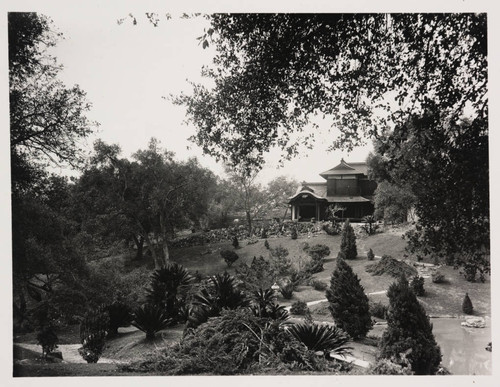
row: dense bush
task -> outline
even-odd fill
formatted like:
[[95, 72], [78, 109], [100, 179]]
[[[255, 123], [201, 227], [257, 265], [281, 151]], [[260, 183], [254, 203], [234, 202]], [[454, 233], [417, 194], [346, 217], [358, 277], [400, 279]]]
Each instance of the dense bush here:
[[328, 358], [331, 353], [344, 356], [351, 353], [352, 348], [346, 346], [350, 339], [348, 335], [342, 330], [335, 326], [314, 324], [295, 324], [288, 328], [288, 330], [295, 338], [306, 346], [310, 351], [322, 351], [324, 355]]
[[252, 261], [250, 265], [242, 264], [236, 267], [236, 276], [241, 282], [244, 289], [250, 292], [262, 288], [270, 288], [275, 282], [273, 273], [271, 269], [271, 263], [263, 258], [262, 256], [257, 257], [253, 257]]
[[320, 291], [325, 291], [328, 286], [327, 284], [319, 280], [313, 280], [312, 282], [311, 280], [311, 285], [315, 290]]
[[372, 249], [370, 248], [367, 254], [367, 260], [372, 261], [375, 259], [375, 256]]
[[462, 309], [463, 313], [470, 315], [473, 314], [473, 306], [469, 296], [468, 293], [466, 293], [462, 303]]
[[311, 246], [307, 249], [307, 253], [314, 259], [321, 259], [327, 257], [330, 253], [330, 249], [328, 246], [321, 244], [316, 244], [312, 246]]
[[366, 272], [372, 273], [372, 275], [380, 275], [387, 274], [392, 276], [398, 278], [402, 275], [408, 278], [417, 275], [417, 270], [413, 267], [409, 265], [402, 261], [395, 259], [388, 255], [383, 255], [380, 261], [366, 266]]
[[222, 250], [220, 253], [221, 257], [223, 258], [229, 268], [234, 262], [236, 262], [239, 258], [238, 254], [233, 251], [229, 250]]
[[280, 292], [285, 299], [291, 299], [293, 296], [294, 290], [295, 288], [293, 283], [288, 281], [287, 282], [281, 285], [280, 288]]
[[107, 311], [109, 316], [109, 320], [108, 335], [110, 337], [117, 335], [119, 327], [125, 327], [130, 325], [132, 320], [132, 314], [130, 309], [126, 304], [117, 301], [113, 303], [106, 306]]
[[150, 304], [146, 304], [139, 308], [134, 311], [132, 325], [133, 325], [146, 334], [146, 340], [152, 340], [155, 338], [155, 334], [159, 331], [166, 328], [173, 320], [167, 316], [169, 315], [159, 306]]
[[425, 294], [424, 283], [425, 281], [423, 277], [416, 275], [418, 276], [413, 277], [413, 278], [410, 285], [414, 293], [418, 296], [424, 296]]
[[432, 274], [432, 282], [435, 283], [439, 284], [440, 283], [444, 283], [446, 280], [444, 275], [438, 271], [436, 271], [436, 272]]
[[395, 359], [397, 363], [408, 350], [407, 358], [411, 366], [412, 371], [418, 375], [433, 375], [438, 371], [441, 358], [441, 352], [432, 332], [432, 325], [424, 309], [417, 299], [415, 294], [411, 289], [406, 279], [402, 276], [398, 282], [392, 284], [389, 288], [387, 294], [390, 304], [387, 319], [388, 326], [383, 335], [380, 342], [380, 358]]
[[399, 359], [394, 358], [387, 359], [383, 358], [379, 359], [375, 364], [371, 366], [369, 370], [369, 374], [374, 375], [413, 375], [411, 367], [408, 361], [403, 354]]
[[149, 355], [148, 359], [124, 367], [127, 371], [152, 372], [174, 375], [216, 374], [221, 375], [253, 374], [270, 372], [274, 374], [295, 371], [329, 371], [331, 366], [300, 342], [290, 333], [280, 328], [280, 323], [269, 319], [257, 317], [249, 309], [223, 310], [220, 316], [211, 319], [194, 330], [189, 330], [180, 343]]
[[357, 256], [356, 237], [353, 229], [348, 220], [347, 219], [342, 230], [341, 239], [340, 251], [342, 251], [345, 255], [345, 259], [355, 259]]
[[388, 306], [383, 304], [380, 302], [374, 302], [369, 304], [370, 310], [370, 314], [375, 317], [382, 319], [386, 319], [387, 312], [388, 310]]
[[368, 299], [358, 277], [353, 271], [351, 267], [342, 259], [338, 259], [336, 268], [332, 274], [331, 278], [330, 285], [326, 292], [326, 296], [329, 302], [329, 309], [337, 325], [355, 339], [360, 338], [365, 336], [372, 326], [372, 321], [370, 316]]
[[302, 301], [297, 301], [293, 303], [290, 308], [290, 313], [294, 315], [306, 315], [309, 311], [309, 309], [306, 302]]
[[37, 342], [42, 348], [42, 355], [44, 359], [47, 359], [47, 355], [49, 355], [56, 347], [57, 349], [58, 338], [52, 327], [46, 326], [41, 329], [37, 334]]

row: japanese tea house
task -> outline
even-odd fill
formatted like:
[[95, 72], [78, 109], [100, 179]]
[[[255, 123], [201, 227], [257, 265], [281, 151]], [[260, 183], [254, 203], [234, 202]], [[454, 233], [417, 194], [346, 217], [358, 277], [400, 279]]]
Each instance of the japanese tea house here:
[[304, 221], [319, 220], [325, 220], [327, 217], [326, 211], [329, 205], [336, 205], [344, 210], [339, 210], [335, 215], [342, 219], [348, 218], [353, 221], [359, 221], [363, 217], [367, 215], [372, 215], [374, 210], [373, 199], [374, 192], [377, 186], [376, 182], [368, 179], [367, 172], [368, 168], [366, 162], [358, 162], [348, 163], [342, 159], [338, 165], [320, 174], [326, 181], [310, 183], [304, 182], [298, 188], [294, 196], [289, 198], [289, 204], [291, 207], [291, 216], [292, 220]]

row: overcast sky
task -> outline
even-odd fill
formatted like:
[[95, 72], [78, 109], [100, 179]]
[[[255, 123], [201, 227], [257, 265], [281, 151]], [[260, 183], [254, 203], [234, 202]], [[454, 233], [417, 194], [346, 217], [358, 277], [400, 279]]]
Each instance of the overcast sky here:
[[[185, 107], [175, 106], [163, 97], [192, 90], [187, 80], [201, 82], [200, 72], [202, 65], [210, 65], [215, 50], [201, 48], [196, 39], [209, 24], [204, 18], [182, 19], [179, 14], [173, 14], [171, 19], [161, 18], [157, 28], [148, 22], [143, 14], [136, 14], [138, 23], [134, 25], [124, 12], [107, 8], [97, 10], [93, 8], [87, 15], [84, 10], [43, 12], [52, 19], [55, 27], [65, 35], [52, 52], [65, 67], [60, 77], [68, 85], [78, 84], [86, 93], [92, 107], [89, 118], [100, 123], [99, 129], [85, 145], [89, 150], [97, 137], [107, 142], [119, 144], [127, 157], [139, 149], [144, 148], [152, 136], [159, 139], [163, 147], [175, 152], [178, 159], [186, 159], [191, 156], [197, 156], [202, 165], [221, 175], [223, 168], [211, 158], [203, 155], [200, 149], [187, 138], [196, 132], [194, 127], [185, 125]], [[343, 156], [348, 161], [364, 161], [372, 145], [356, 149], [350, 154], [338, 152], [326, 153], [325, 148], [333, 137], [323, 130], [324, 136], [319, 136], [317, 146], [312, 151], [304, 150], [298, 158], [284, 164], [283, 168], [277, 169], [278, 152], [271, 152], [265, 167], [260, 176], [260, 181], [265, 183], [277, 175], [285, 174], [298, 180], [321, 181], [320, 173], [336, 165]], [[121, 25], [116, 22], [122, 18], [127, 18]], [[329, 128], [327, 122], [322, 127]]]

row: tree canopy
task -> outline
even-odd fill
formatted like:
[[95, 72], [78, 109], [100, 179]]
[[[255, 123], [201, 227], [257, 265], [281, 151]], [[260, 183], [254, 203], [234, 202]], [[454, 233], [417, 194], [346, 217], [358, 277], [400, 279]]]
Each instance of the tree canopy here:
[[198, 129], [193, 139], [207, 153], [235, 164], [245, 162], [258, 166], [262, 165], [264, 153], [276, 146], [284, 151], [284, 158], [297, 155], [299, 143], [309, 144], [315, 133], [303, 130], [315, 115], [326, 116], [332, 127], [340, 131], [340, 135], [331, 141], [331, 147], [349, 150], [363, 142], [363, 136], [377, 136], [389, 125], [402, 124], [412, 114], [422, 114], [430, 105], [435, 105], [453, 121], [465, 113], [487, 120], [487, 48], [486, 14], [210, 14], [211, 29], [204, 36], [206, 44], [213, 44], [217, 52], [213, 66], [204, 69], [203, 74], [213, 81], [214, 87], [209, 88], [199, 84], [194, 85], [193, 93], [179, 96], [175, 102], [186, 105], [188, 118]]

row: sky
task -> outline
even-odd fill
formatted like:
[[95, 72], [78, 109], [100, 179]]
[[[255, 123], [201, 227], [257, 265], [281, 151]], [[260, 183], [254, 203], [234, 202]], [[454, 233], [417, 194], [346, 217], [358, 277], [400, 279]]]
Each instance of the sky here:
[[[138, 24], [134, 25], [127, 13], [113, 8], [105, 8], [98, 12], [77, 10], [45, 11], [44, 14], [52, 19], [56, 28], [64, 37], [51, 52], [64, 67], [59, 77], [69, 86], [77, 84], [87, 93], [87, 97], [93, 106], [87, 117], [100, 124], [98, 130], [81, 146], [90, 150], [95, 139], [99, 138], [106, 142], [119, 144], [125, 157], [130, 157], [136, 150], [146, 147], [150, 137], [156, 137], [164, 148], [175, 152], [178, 159], [183, 160], [196, 155], [202, 165], [223, 177], [223, 167], [212, 158], [202, 154], [201, 149], [187, 139], [195, 133], [195, 127], [185, 124], [185, 107], [173, 105], [166, 97], [184, 92], [190, 93], [191, 87], [188, 81], [203, 82], [200, 72], [203, 65], [210, 65], [214, 52], [213, 48], [202, 49], [197, 39], [208, 26], [208, 21], [201, 17], [190, 19], [182, 19], [179, 14], [172, 14], [172, 19], [161, 18], [157, 28], [148, 22], [143, 13], [135, 13]], [[320, 173], [338, 164], [342, 157], [347, 161], [364, 161], [372, 145], [357, 148], [350, 154], [342, 152], [326, 152], [326, 148], [333, 137], [322, 129], [313, 150], [304, 150], [299, 156], [278, 168], [279, 151], [273, 150], [268, 154], [266, 163], [257, 180], [264, 184], [278, 175], [286, 175], [300, 181], [321, 181]], [[125, 18], [124, 23], [118, 24], [116, 20]], [[325, 122], [322, 126], [326, 129], [329, 125]]]

